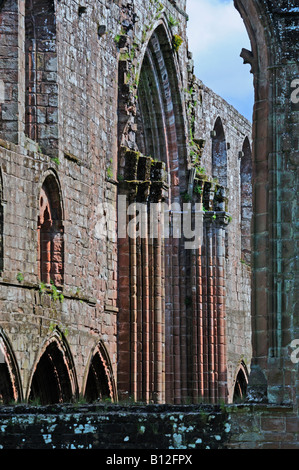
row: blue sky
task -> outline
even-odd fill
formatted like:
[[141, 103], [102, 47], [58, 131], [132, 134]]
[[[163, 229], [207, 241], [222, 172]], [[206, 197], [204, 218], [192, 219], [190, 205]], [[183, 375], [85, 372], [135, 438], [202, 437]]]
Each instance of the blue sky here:
[[187, 12], [189, 16], [188, 27], [188, 35], [189, 49], [193, 54], [196, 76], [233, 106], [248, 119], [252, 121], [253, 97], [253, 77], [250, 73], [250, 65], [244, 65], [240, 53], [243, 47], [251, 50], [250, 42], [243, 22], [239, 14], [233, 5], [233, 0], [187, 0]]

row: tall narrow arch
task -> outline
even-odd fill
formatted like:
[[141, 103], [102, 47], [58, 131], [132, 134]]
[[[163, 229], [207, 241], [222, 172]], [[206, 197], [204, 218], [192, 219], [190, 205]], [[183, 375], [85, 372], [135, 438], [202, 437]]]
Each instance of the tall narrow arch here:
[[[150, 38], [145, 52], [140, 70], [138, 91], [137, 120], [138, 127], [137, 138], [138, 150], [145, 155], [149, 155], [153, 158], [164, 162], [170, 175], [169, 183], [173, 186], [177, 186], [180, 178], [180, 184], [184, 183], [187, 165], [187, 161], [184, 157], [185, 129], [183, 115], [183, 109], [180, 94], [179, 73], [171, 43], [171, 38], [165, 26], [162, 22], [155, 30]], [[180, 193], [175, 193], [170, 197], [174, 198]]]
[[64, 269], [64, 240], [63, 213], [60, 187], [56, 175], [50, 172], [45, 179], [41, 188], [39, 198], [38, 234], [38, 265], [39, 277], [42, 282], [49, 284], [52, 282], [57, 286], [63, 285]]
[[9, 340], [3, 330], [0, 326], [0, 404], [7, 404], [13, 401], [21, 401], [23, 397], [22, 390], [21, 382], [18, 365], [11, 345]]
[[248, 379], [248, 372], [245, 364], [242, 362], [239, 366], [235, 377], [234, 388], [233, 398], [233, 402], [239, 402], [244, 400], [246, 396], [247, 391]]
[[246, 137], [243, 144], [240, 166], [241, 197], [241, 259], [248, 264], [251, 264], [251, 224], [253, 207], [252, 202], [252, 155], [250, 142], [248, 137]]
[[93, 351], [88, 366], [88, 373], [85, 386], [85, 392], [84, 394], [85, 398], [88, 402], [101, 401], [105, 399], [109, 399], [115, 402], [117, 398], [116, 393], [116, 388], [111, 363], [108, 352], [102, 342], [99, 342]]
[[3, 271], [4, 267], [4, 209], [3, 190], [3, 185], [2, 172], [0, 167], [0, 273]]
[[46, 341], [34, 368], [30, 385], [30, 392], [28, 398], [29, 402], [38, 401], [41, 405], [69, 402], [72, 402], [78, 395], [78, 388], [75, 368], [71, 353], [65, 338], [60, 330], [56, 329], [49, 339]]
[[[295, 272], [295, 253], [288, 265], [283, 263], [284, 228], [284, 220], [290, 221], [283, 208], [291, 206], [290, 196], [295, 204], [296, 191], [290, 192], [285, 191], [284, 185], [290, 185], [290, 169], [288, 165], [292, 165], [291, 158], [282, 159], [280, 154], [291, 155], [292, 135], [296, 135], [295, 123], [288, 127], [288, 142], [278, 138], [280, 130], [277, 122], [284, 122], [287, 127], [292, 104], [290, 98], [288, 87], [280, 91], [277, 85], [293, 74], [286, 64], [280, 68], [280, 56], [287, 53], [291, 61], [295, 59], [295, 52], [286, 46], [289, 42], [280, 38], [279, 32], [290, 13], [291, 7], [274, 9], [274, 5], [263, 0], [259, 1], [233, 0], [245, 24], [251, 43], [251, 51], [242, 50], [241, 56], [245, 63], [251, 63], [254, 78], [255, 100], [253, 115], [253, 211], [252, 262], [253, 266], [252, 285], [252, 336], [253, 356], [248, 388], [251, 400], [278, 402], [283, 401], [291, 389], [285, 386], [281, 376], [277, 384], [278, 375], [271, 374], [275, 367], [279, 370], [286, 354], [284, 349], [292, 336], [296, 338], [296, 332], [283, 327], [284, 321], [291, 325], [295, 314], [296, 303], [287, 303], [284, 299], [291, 297], [291, 290], [296, 290], [295, 279], [290, 280], [290, 272]], [[296, 377], [291, 368], [283, 368], [283, 374]], [[278, 74], [271, 73], [277, 68]]]
[[51, 155], [56, 155], [58, 148], [58, 98], [57, 65], [56, 26], [56, 20], [54, 4], [54, 0], [26, 0], [25, 5], [25, 108], [25, 134], [31, 139], [39, 143], [42, 152]]
[[0, 77], [0, 135], [2, 139], [15, 143], [19, 143], [19, 135], [20, 123], [22, 119], [22, 112], [20, 108], [21, 101], [19, 81], [18, 82], [20, 63], [20, 55], [21, 49], [19, 46], [19, 38], [20, 24], [19, 3], [14, 0], [2, 0], [0, 7], [1, 39], [1, 54]]
[[223, 126], [221, 118], [218, 116], [216, 120], [212, 134], [212, 172], [213, 178], [217, 178], [220, 185], [226, 187], [227, 187], [227, 145]]
[[[183, 240], [173, 237], [163, 237], [163, 224], [162, 207], [164, 202], [170, 206], [174, 203], [180, 204], [183, 192], [187, 190], [187, 145], [186, 116], [182, 100], [178, 62], [172, 43], [172, 34], [169, 30], [165, 19], [160, 19], [148, 40], [138, 71], [138, 85], [134, 126], [136, 139], [133, 150], [123, 149], [128, 141], [128, 129], [132, 127], [132, 120], [127, 129], [123, 124], [127, 117], [120, 115], [120, 133], [119, 140], [121, 147], [119, 162], [119, 175], [123, 172], [124, 180], [119, 186], [120, 194], [126, 196], [129, 204], [136, 203], [141, 204], [144, 217], [144, 236], [119, 238], [119, 260], [128, 260], [119, 264], [119, 282], [118, 383], [119, 394], [147, 402], [180, 402], [182, 389], [187, 387], [187, 367], [179, 365], [187, 361], [187, 348], [185, 340], [180, 333], [181, 325], [186, 325], [186, 307], [180, 295], [180, 275], [185, 267]], [[155, 237], [150, 236], [151, 227], [150, 210], [151, 203], [155, 203], [158, 213], [156, 218]], [[174, 268], [176, 272], [173, 283], [165, 281], [172, 277]], [[175, 217], [170, 209], [170, 225]], [[174, 253], [180, 254], [179, 258], [174, 257]], [[126, 217], [126, 223], [130, 222], [130, 217]], [[122, 104], [121, 109], [129, 109]]]

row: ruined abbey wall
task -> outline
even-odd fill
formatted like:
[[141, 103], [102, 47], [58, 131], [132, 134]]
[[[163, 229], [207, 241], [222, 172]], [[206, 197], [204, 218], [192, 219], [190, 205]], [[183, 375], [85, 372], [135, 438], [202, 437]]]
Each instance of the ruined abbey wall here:
[[[3, 401], [69, 402], [83, 395], [87, 401], [128, 398], [136, 401], [175, 404], [203, 401], [214, 403], [244, 397], [249, 372], [261, 400], [295, 401], [296, 369], [289, 357], [289, 345], [296, 332], [294, 289], [294, 194], [297, 141], [293, 134], [296, 124], [296, 110], [290, 105], [286, 82], [295, 76], [294, 50], [287, 46], [295, 38], [297, 10], [284, 2], [274, 8], [271, 2], [235, 1], [251, 36], [253, 51], [242, 51], [243, 59], [252, 65], [256, 98], [252, 140], [250, 125], [239, 113], [194, 77], [186, 33], [185, 1], [106, 2], [55, 0], [1, 1], [0, 21], [2, 46], [0, 68], [1, 113], [0, 250], [1, 286], [0, 346]], [[175, 221], [187, 201], [195, 208], [190, 217], [201, 222], [200, 243], [187, 250], [188, 236], [176, 238]], [[156, 217], [157, 238], [150, 238], [150, 203], [170, 205], [169, 238], [162, 238], [162, 212]], [[118, 235], [138, 214], [137, 203], [146, 213], [145, 236]], [[131, 213], [117, 212], [120, 196], [125, 198]], [[253, 267], [254, 305], [250, 306], [251, 271]], [[251, 226], [253, 231], [254, 258], [251, 254]], [[131, 223], [135, 235], [138, 227]]]
[[[70, 382], [69, 389], [59, 400], [67, 401], [80, 394], [87, 394], [89, 373], [93, 358], [98, 354], [101, 379], [108, 383], [100, 393], [116, 400], [119, 374], [128, 372], [121, 362], [126, 352], [119, 348], [124, 330], [126, 345], [132, 341], [132, 332], [123, 329], [123, 311], [117, 296], [128, 280], [120, 278], [119, 270], [126, 262], [119, 252], [117, 234], [117, 204], [122, 166], [119, 155], [120, 147], [126, 147], [135, 151], [138, 138], [138, 122], [135, 118], [138, 88], [138, 78], [146, 49], [156, 28], [163, 27], [167, 38], [181, 38], [182, 44], [171, 50], [168, 45], [165, 54], [173, 64], [168, 70], [170, 84], [180, 83], [173, 93], [173, 101], [181, 113], [178, 120], [180, 178], [170, 182], [178, 196], [188, 190], [188, 179], [194, 153], [188, 154], [194, 142], [200, 161], [199, 180], [204, 193], [207, 181], [212, 192], [218, 184], [227, 190], [223, 210], [229, 223], [218, 232], [213, 228], [214, 206], [204, 208], [210, 215], [210, 234], [221, 244], [222, 278], [226, 283], [217, 286], [217, 256], [211, 263], [214, 270], [215, 290], [205, 294], [225, 299], [225, 330], [227, 353], [224, 366], [228, 369], [229, 400], [233, 399], [234, 386], [239, 366], [245, 364], [249, 372], [251, 355], [250, 332], [250, 263], [242, 258], [241, 233], [241, 164], [244, 139], [248, 138], [251, 146], [251, 128], [249, 123], [235, 110], [193, 76], [189, 52], [187, 48], [185, 2], [154, 1], [133, 3], [85, 1], [84, 5], [69, 1], [15, 2], [7, 0], [1, 8], [1, 27], [5, 33], [0, 79], [4, 82], [5, 98], [1, 106], [1, 200], [3, 211], [3, 268], [1, 274], [1, 327], [3, 349], [11, 354], [9, 369], [14, 391], [11, 399], [49, 399], [32, 391], [32, 381], [36, 371], [47, 373], [47, 362], [39, 363], [45, 351], [54, 362], [62, 355]], [[213, 174], [213, 132], [219, 116], [225, 136], [227, 167], [225, 184]], [[180, 301], [186, 311], [190, 278], [186, 278]], [[51, 256], [45, 245], [52, 236], [54, 240], [54, 261], [43, 257]], [[181, 329], [179, 335], [187, 340], [192, 331]], [[5, 54], [9, 46], [14, 56], [9, 62]], [[48, 200], [48, 209], [42, 208], [41, 195]], [[46, 216], [51, 219], [53, 234], [46, 226]], [[193, 400], [200, 400], [200, 392], [193, 391]], [[167, 342], [168, 329], [158, 341]], [[181, 273], [189, 269], [185, 258]], [[194, 136], [189, 135], [189, 127], [194, 125]], [[188, 368], [188, 374], [192, 374], [192, 363]], [[191, 318], [186, 312], [187, 326]], [[55, 353], [52, 344], [58, 345]]]
[[[133, 420], [130, 406], [125, 411], [117, 405], [90, 405], [95, 413], [91, 419], [88, 406], [44, 407], [1, 407], [1, 446], [12, 447], [25, 428], [24, 448], [53, 446], [102, 447], [108, 434], [116, 436], [118, 448], [141, 445], [169, 447], [298, 448], [298, 359], [292, 352], [292, 341], [298, 339], [295, 278], [297, 266], [295, 228], [297, 218], [298, 108], [296, 89], [298, 74], [298, 8], [294, 1], [234, 0], [251, 38], [252, 51], [242, 51], [243, 61], [251, 63], [255, 90], [252, 139], [250, 125], [239, 113], [194, 77], [191, 54], [187, 46], [185, 0], [111, 1], [28, 0], [0, 1], [0, 165], [0, 402], [24, 401], [42, 405], [78, 401], [80, 394], [87, 402], [129, 400], [158, 404], [151, 408], [136, 408], [144, 413], [142, 423]], [[150, 202], [179, 204], [170, 210], [170, 238], [163, 240], [161, 212], [157, 217], [158, 237], [151, 241], [148, 223], [142, 237], [117, 236], [136, 215], [138, 202], [148, 218]], [[202, 241], [189, 251], [185, 246], [188, 236], [177, 239], [173, 228], [184, 201], [199, 205], [190, 218], [200, 214]], [[204, 408], [161, 408], [164, 402], [175, 404], [203, 402], [215, 404]], [[247, 398], [254, 405], [214, 406], [219, 401], [243, 400], [250, 371]], [[118, 213], [119, 196], [126, 197], [131, 214]], [[70, 419], [72, 428], [66, 442], [52, 425], [63, 432]], [[157, 434], [166, 438], [156, 444]], [[115, 427], [123, 417], [121, 430]], [[248, 236], [252, 226], [252, 246]]]
[[[252, 192], [251, 175], [248, 183], [242, 179], [247, 172], [245, 163], [252, 158], [251, 147], [252, 147], [251, 124], [231, 106], [198, 79], [193, 77], [192, 85], [196, 96], [194, 113], [195, 121], [194, 137], [199, 141], [204, 140], [204, 148], [202, 154], [202, 165], [209, 175], [213, 176], [213, 139], [211, 135], [217, 120], [220, 116], [224, 129], [227, 149], [227, 187], [228, 209], [231, 219], [228, 226], [225, 244], [226, 252], [226, 286], [227, 292], [226, 299], [228, 350], [229, 387], [231, 400], [232, 398], [233, 384], [236, 378], [237, 365], [243, 363], [250, 371], [251, 345], [251, 263], [250, 248], [252, 204], [251, 199]], [[246, 197], [246, 184], [249, 188], [249, 198]], [[249, 145], [245, 151], [247, 141]], [[245, 155], [247, 150], [250, 155]]]

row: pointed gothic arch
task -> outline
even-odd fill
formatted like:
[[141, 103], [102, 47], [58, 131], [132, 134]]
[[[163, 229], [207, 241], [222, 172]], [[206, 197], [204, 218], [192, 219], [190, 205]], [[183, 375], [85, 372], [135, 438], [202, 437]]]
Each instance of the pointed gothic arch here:
[[19, 61], [20, 55], [19, 40], [20, 18], [18, 10], [18, 3], [14, 0], [2, 0], [0, 7], [1, 39], [1, 54], [0, 77], [0, 137], [5, 140], [15, 143], [19, 143], [19, 133], [22, 117], [22, 111], [20, 107], [21, 99], [20, 92], [20, 88], [18, 80], [20, 63]]
[[252, 155], [250, 142], [248, 136], [244, 140], [242, 149], [240, 165], [241, 198], [241, 259], [247, 263], [245, 264], [251, 265], [251, 226], [253, 206], [252, 205]]
[[72, 402], [78, 395], [78, 388], [76, 372], [71, 352], [65, 337], [57, 327], [51, 335], [45, 342], [40, 352], [32, 373], [27, 401], [31, 402], [38, 401], [41, 405]]
[[212, 134], [212, 174], [213, 178], [217, 178], [220, 185], [227, 188], [227, 146], [223, 124], [219, 115], [215, 121], [214, 128]]
[[39, 200], [38, 233], [38, 265], [39, 279], [44, 283], [49, 284], [52, 282], [57, 286], [63, 285], [64, 271], [64, 243], [63, 208], [61, 195], [61, 191], [58, 179], [55, 173], [51, 171], [45, 177], [40, 191]]
[[[153, 158], [164, 162], [171, 177], [168, 184], [176, 186], [178, 178], [183, 185], [187, 167], [187, 160], [184, 145], [186, 139], [185, 134], [184, 112], [180, 94], [179, 69], [172, 45], [172, 36], [163, 20], [161, 21], [149, 39], [141, 65], [139, 77], [137, 119], [138, 126], [137, 139], [138, 150], [145, 155], [149, 155]], [[174, 194], [173, 199], [178, 195]]]
[[21, 401], [23, 397], [21, 381], [19, 370], [16, 358], [14, 354], [13, 349], [10, 342], [3, 329], [0, 326], [0, 404], [7, 404], [13, 401], [16, 402]]
[[[142, 204], [145, 220], [145, 236], [119, 239], [119, 257], [128, 261], [120, 263], [119, 278], [121, 285], [119, 292], [119, 358], [118, 376], [119, 394], [128, 394], [135, 399], [160, 403], [166, 400], [179, 402], [182, 385], [181, 381], [186, 382], [187, 366], [180, 364], [187, 361], [187, 346], [185, 340], [179, 333], [181, 325], [185, 324], [186, 306], [179, 293], [180, 278], [176, 273], [173, 284], [165, 281], [172, 277], [173, 268], [179, 272], [184, 269], [184, 251], [181, 245], [184, 240], [162, 237], [163, 225], [162, 218], [157, 214], [157, 225], [155, 229], [156, 238], [149, 237], [150, 224], [149, 213], [150, 202], [161, 204], [165, 202], [170, 205], [181, 202], [181, 193], [186, 189], [187, 159], [186, 128], [186, 118], [181, 96], [180, 75], [176, 54], [172, 45], [172, 35], [165, 20], [161, 18], [148, 40], [140, 66], [135, 119], [136, 131], [136, 140], [134, 149], [127, 150], [122, 145], [127, 142], [126, 127], [120, 117], [120, 127], [122, 134], [118, 137], [121, 144], [119, 163], [119, 174], [123, 173], [124, 181], [119, 187], [120, 194], [125, 195], [129, 204], [138, 203]], [[181, 253], [179, 262], [173, 259], [174, 253]], [[171, 224], [174, 216], [170, 213]]]
[[243, 401], [246, 397], [248, 381], [248, 373], [247, 368], [244, 362], [242, 361], [239, 365], [237, 369], [237, 371], [235, 375], [234, 385], [233, 402], [238, 402]]
[[[292, 392], [296, 386], [293, 380], [290, 387], [287, 377], [296, 377], [294, 364], [285, 362], [290, 339], [298, 337], [298, 330], [294, 325], [296, 302], [288, 301], [296, 293], [295, 276], [289, 275], [296, 271], [295, 243], [287, 253], [282, 247], [290, 242], [284, 232], [285, 222], [293, 231], [295, 214], [290, 218], [285, 209], [296, 204], [296, 190], [287, 191], [284, 189], [297, 186], [293, 171], [297, 164], [293, 156], [291, 143], [297, 132], [295, 122], [291, 123], [289, 117], [292, 112], [291, 92], [288, 85], [281, 89], [281, 83], [290, 83], [299, 71], [296, 67], [292, 70], [291, 64], [296, 62], [295, 53], [290, 46], [291, 37], [287, 25], [292, 14], [290, 5], [286, 8], [264, 0], [233, 0], [245, 24], [251, 43], [251, 51], [242, 50], [241, 56], [245, 63], [251, 63], [254, 78], [255, 100], [253, 115], [253, 185], [252, 260], [253, 268], [252, 291], [252, 334], [253, 357], [248, 387], [251, 400], [282, 403], [286, 400], [293, 401]], [[287, 130], [288, 139], [281, 138], [280, 125], [283, 121]], [[282, 376], [272, 374], [273, 370], [282, 370]], [[282, 39], [280, 32], [285, 28], [286, 32]], [[282, 57], [288, 57], [288, 64], [283, 62]], [[285, 328], [284, 324], [291, 325]], [[274, 75], [273, 70], [278, 70]]]
[[56, 155], [58, 150], [58, 96], [57, 65], [56, 24], [55, 4], [54, 0], [26, 0], [25, 5], [25, 135], [39, 144], [43, 153], [50, 155]]
[[4, 206], [3, 191], [3, 187], [2, 170], [0, 166], [0, 272], [2, 272], [4, 268]]

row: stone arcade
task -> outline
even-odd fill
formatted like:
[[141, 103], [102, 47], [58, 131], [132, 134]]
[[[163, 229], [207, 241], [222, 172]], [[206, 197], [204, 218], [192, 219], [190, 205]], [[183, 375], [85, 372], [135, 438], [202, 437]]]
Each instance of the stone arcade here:
[[[260, 414], [255, 415], [263, 432], [265, 445], [272, 445], [271, 434], [278, 422], [288, 435], [288, 445], [295, 445], [298, 428], [298, 364], [293, 361], [291, 342], [299, 338], [295, 296], [296, 246], [294, 241], [297, 210], [298, 110], [292, 85], [298, 78], [298, 9], [294, 1], [234, 0], [251, 39], [252, 51], [241, 50], [244, 61], [251, 63], [255, 93], [253, 125], [193, 75], [192, 51], [188, 51], [186, 0], [97, 0], [1, 0], [0, 5], [0, 88], [3, 92], [0, 114], [0, 359], [0, 401], [4, 404], [19, 402], [44, 405], [76, 402], [82, 398], [89, 403], [104, 401], [178, 405], [206, 403], [213, 405], [249, 400], [252, 404], [276, 405], [280, 417], [270, 416], [266, 426]], [[201, 235], [190, 248], [184, 235], [184, 204], [189, 206], [191, 221], [200, 216]], [[245, 428], [230, 425], [232, 447], [257, 445], [240, 437]], [[118, 217], [117, 204], [121, 197], [128, 204]], [[161, 208], [168, 207], [166, 238]], [[282, 447], [287, 438], [281, 437], [277, 445]], [[155, 204], [155, 216], [151, 216], [150, 205]], [[156, 237], [151, 236], [154, 221]], [[283, 413], [286, 406], [291, 420]]]

